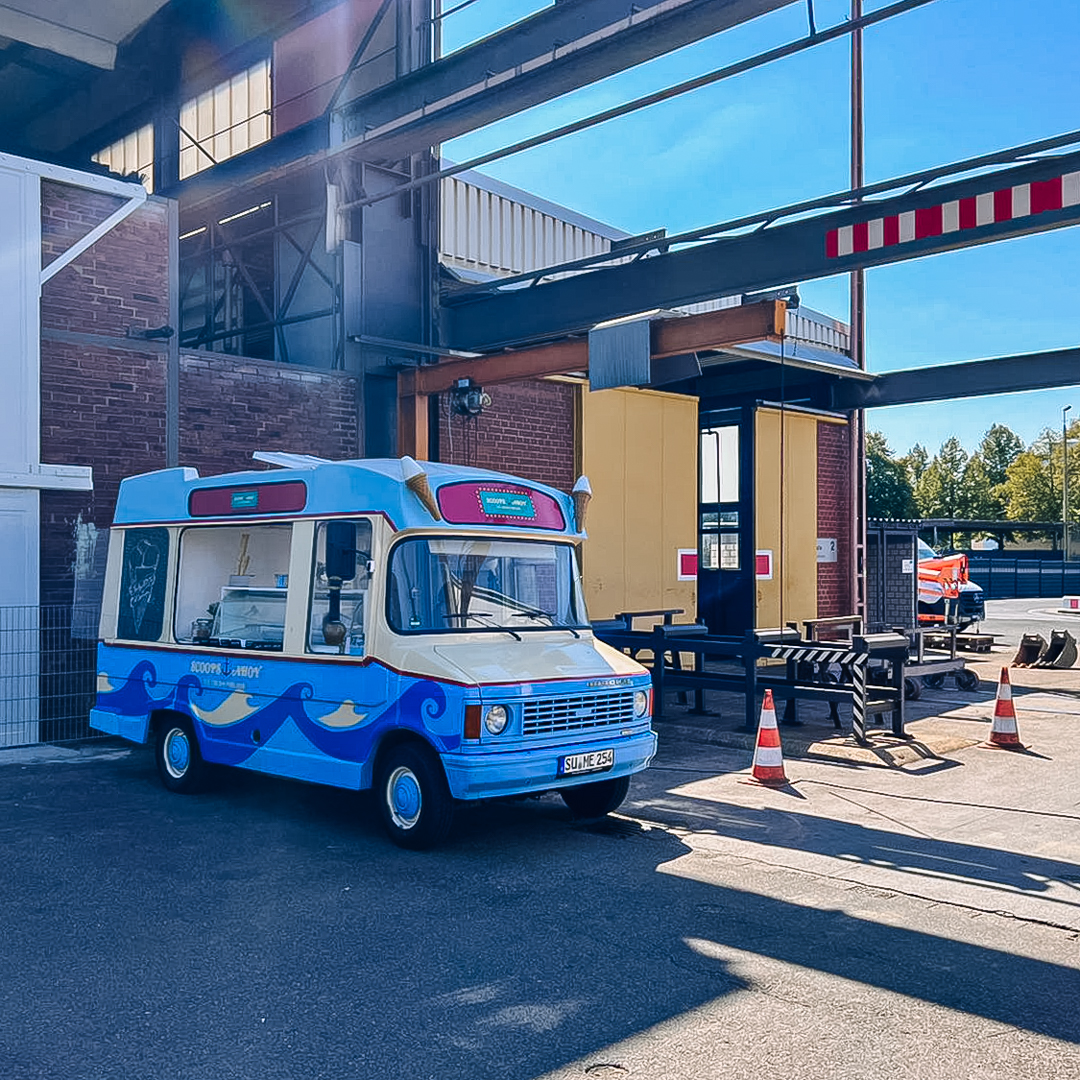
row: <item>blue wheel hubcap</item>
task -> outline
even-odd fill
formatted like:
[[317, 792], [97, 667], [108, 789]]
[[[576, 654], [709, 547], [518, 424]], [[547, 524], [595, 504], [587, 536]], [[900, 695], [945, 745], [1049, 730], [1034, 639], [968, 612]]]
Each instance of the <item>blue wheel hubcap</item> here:
[[422, 802], [422, 795], [418, 779], [411, 769], [399, 765], [391, 774], [388, 784], [389, 805], [392, 819], [397, 826], [404, 829], [412, 828], [419, 819]]
[[186, 734], [180, 730], [174, 730], [168, 735], [166, 745], [166, 761], [169, 772], [177, 779], [186, 772], [190, 762], [190, 747]]

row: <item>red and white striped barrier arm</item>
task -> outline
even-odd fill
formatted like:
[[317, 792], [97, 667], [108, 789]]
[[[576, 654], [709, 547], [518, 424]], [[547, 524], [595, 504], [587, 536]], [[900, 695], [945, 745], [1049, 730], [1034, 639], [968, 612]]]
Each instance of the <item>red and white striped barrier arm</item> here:
[[926, 238], [958, 233], [999, 222], [1017, 220], [1049, 211], [1080, 205], [1080, 170], [1049, 179], [1022, 184], [924, 208], [881, 217], [831, 230], [826, 235], [826, 253], [828, 258], [836, 258], [902, 244]]

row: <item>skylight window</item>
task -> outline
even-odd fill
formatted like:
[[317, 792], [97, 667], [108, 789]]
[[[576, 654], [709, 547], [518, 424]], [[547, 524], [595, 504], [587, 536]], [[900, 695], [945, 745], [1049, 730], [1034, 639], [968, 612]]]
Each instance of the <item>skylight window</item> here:
[[113, 172], [123, 176], [137, 174], [149, 193], [153, 191], [154, 136], [152, 124], [147, 124], [103, 149], [93, 156], [93, 160], [107, 167]]
[[180, 159], [179, 176], [182, 180], [268, 140], [271, 135], [270, 96], [270, 61], [266, 59], [184, 103], [180, 115]]

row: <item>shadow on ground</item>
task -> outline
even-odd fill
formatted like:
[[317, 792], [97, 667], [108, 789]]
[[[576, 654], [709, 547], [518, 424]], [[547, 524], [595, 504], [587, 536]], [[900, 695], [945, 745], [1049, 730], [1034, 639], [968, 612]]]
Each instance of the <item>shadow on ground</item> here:
[[[671, 869], [690, 849], [670, 832], [618, 818], [594, 826], [574, 822], [556, 799], [467, 809], [446, 849], [421, 855], [399, 851], [382, 839], [367, 799], [236, 772], [206, 796], [185, 799], [160, 790], [147, 753], [116, 760], [0, 771], [6, 870], [0, 881], [6, 940], [0, 956], [0, 1074], [16, 1078], [168, 1075], [173, 1078], [414, 1077], [469, 1080], [535, 1076], [729, 995], [758, 991], [710, 950], [731, 947], [1073, 1042], [1080, 1042], [1080, 982], [1073, 967], [1030, 958], [680, 876]], [[1065, 880], [1066, 865], [833, 824], [787, 811], [776, 815], [676, 798], [670, 805], [650, 804], [648, 813], [673, 822], [694, 803], [718, 832], [868, 859], [883, 858], [909, 873], [960, 872], [1012, 888], [1038, 889], [1037, 874]]]

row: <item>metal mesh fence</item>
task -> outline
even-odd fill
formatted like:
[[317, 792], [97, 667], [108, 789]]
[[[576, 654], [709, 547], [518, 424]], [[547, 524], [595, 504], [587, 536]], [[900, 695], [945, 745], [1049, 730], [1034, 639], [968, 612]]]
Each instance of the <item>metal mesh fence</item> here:
[[1080, 594], [1080, 562], [1065, 563], [1060, 561], [969, 556], [970, 579], [982, 587], [987, 599], [1020, 598], [1060, 598], [1066, 595]]
[[89, 727], [89, 713], [96, 694], [96, 664], [97, 610], [67, 605], [0, 607], [0, 747], [26, 746], [41, 742], [64, 742], [103, 737]]

